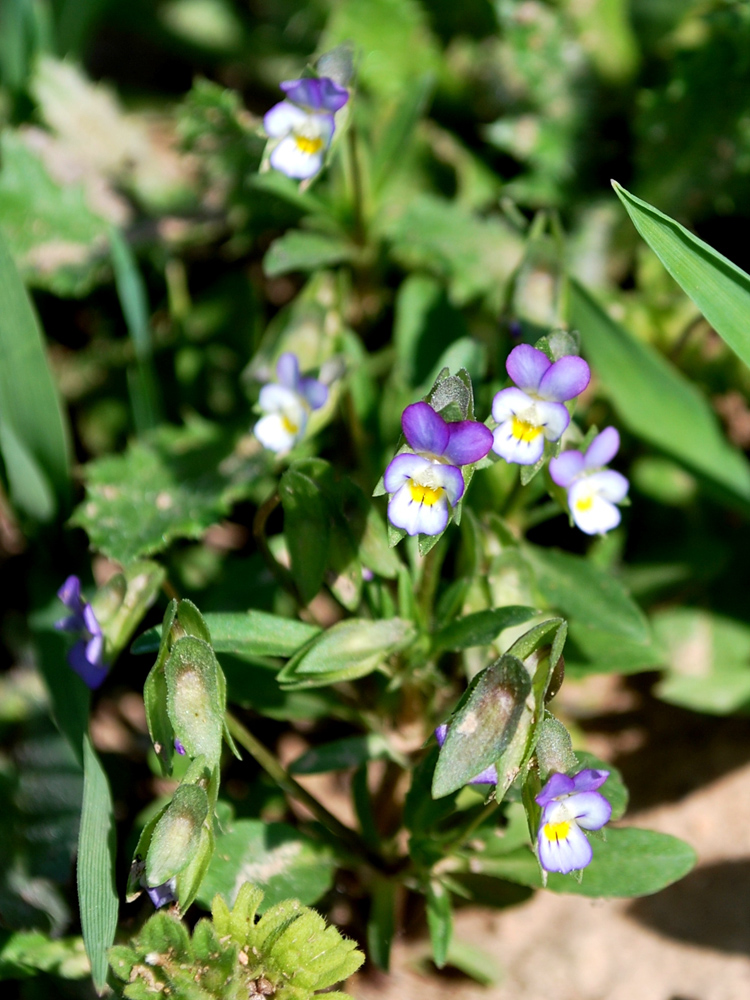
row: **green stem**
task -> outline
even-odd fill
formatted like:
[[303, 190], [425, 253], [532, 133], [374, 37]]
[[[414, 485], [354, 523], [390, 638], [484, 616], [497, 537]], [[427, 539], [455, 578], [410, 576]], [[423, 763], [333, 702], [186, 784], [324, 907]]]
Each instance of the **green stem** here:
[[248, 729], [233, 715], [227, 711], [226, 716], [227, 726], [234, 739], [249, 752], [256, 761], [279, 786], [283, 791], [308, 808], [324, 827], [347, 846], [358, 859], [374, 870], [379, 870], [379, 866], [359, 834], [342, 823], [292, 777], [270, 751], [252, 735]]

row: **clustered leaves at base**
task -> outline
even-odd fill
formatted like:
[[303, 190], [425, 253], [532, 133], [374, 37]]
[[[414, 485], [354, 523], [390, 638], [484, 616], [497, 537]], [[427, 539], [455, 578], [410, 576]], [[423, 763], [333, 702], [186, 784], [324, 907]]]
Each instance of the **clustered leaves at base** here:
[[[170, 912], [155, 913], [128, 946], [115, 946], [109, 951], [110, 964], [116, 977], [127, 984], [122, 991], [126, 997], [141, 1000], [160, 995], [179, 1000], [244, 1000], [267, 997], [276, 1000], [309, 1000], [319, 992], [351, 976], [365, 960], [353, 941], [343, 938], [335, 927], [327, 925], [317, 912], [292, 899], [274, 905], [256, 921], [256, 913], [263, 899], [263, 891], [245, 882], [231, 911], [219, 894], [212, 903], [212, 919], [200, 919], [191, 937], [183, 923]], [[326, 1000], [353, 1000], [347, 993], [326, 992]]]

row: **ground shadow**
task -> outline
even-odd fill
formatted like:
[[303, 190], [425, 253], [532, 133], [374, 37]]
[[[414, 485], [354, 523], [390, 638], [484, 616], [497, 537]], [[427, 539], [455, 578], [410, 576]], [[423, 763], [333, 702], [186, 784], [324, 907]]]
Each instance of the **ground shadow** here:
[[750, 860], [737, 860], [702, 866], [677, 883], [654, 895], [634, 901], [628, 908], [628, 915], [660, 934], [721, 952], [750, 954]]

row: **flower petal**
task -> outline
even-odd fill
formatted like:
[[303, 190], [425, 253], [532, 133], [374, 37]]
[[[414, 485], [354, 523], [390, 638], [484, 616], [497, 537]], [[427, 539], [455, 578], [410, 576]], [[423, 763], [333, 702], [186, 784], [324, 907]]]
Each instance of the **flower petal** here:
[[454, 466], [437, 463], [430, 463], [429, 474], [422, 473], [416, 477], [418, 482], [433, 488], [438, 487], [444, 489], [446, 493], [451, 506], [455, 506], [463, 495], [465, 486], [463, 476], [459, 469]]
[[152, 903], [156, 909], [176, 901], [177, 900], [176, 885], [176, 880], [173, 876], [167, 882], [155, 887], [146, 886], [146, 890]]
[[436, 728], [434, 732], [439, 747], [442, 747], [446, 737], [448, 729], [447, 723], [443, 723]]
[[543, 822], [538, 833], [538, 850], [540, 863], [546, 871], [565, 874], [585, 868], [592, 861], [593, 851], [585, 835], [574, 822], [550, 825]]
[[542, 401], [537, 401], [536, 406], [539, 422], [544, 429], [544, 435], [548, 440], [553, 442], [558, 440], [567, 428], [570, 422], [570, 415], [566, 407], [561, 403]]
[[584, 470], [584, 455], [578, 450], [569, 450], [550, 460], [549, 467], [550, 476], [557, 485], [567, 489]]
[[510, 417], [534, 408], [535, 401], [519, 388], [511, 387], [501, 390], [495, 394], [492, 405], [492, 416], [498, 424], [502, 423]]
[[304, 408], [297, 393], [282, 385], [272, 383], [262, 387], [259, 397], [259, 407], [265, 413], [271, 413], [280, 414], [287, 413], [292, 416], [304, 411]]
[[289, 427], [283, 416], [277, 413], [273, 413], [261, 418], [254, 426], [254, 434], [263, 446], [274, 452], [280, 453], [290, 450], [302, 434], [306, 423], [306, 417], [301, 425], [296, 425], [298, 429], [294, 433]]
[[264, 116], [264, 129], [269, 137], [275, 138], [288, 135], [294, 128], [304, 126], [310, 116], [293, 104], [286, 101], [282, 101], [271, 108]]
[[588, 535], [603, 534], [620, 524], [621, 516], [619, 509], [597, 492], [595, 487], [591, 487], [590, 480], [595, 477], [586, 477], [573, 483], [568, 492], [568, 502], [573, 519], [578, 528]]
[[407, 441], [414, 450], [420, 452], [427, 452], [438, 456], [442, 456], [450, 440], [450, 432], [444, 419], [426, 402], [418, 402], [406, 407], [402, 415], [402, 428]]
[[593, 439], [585, 454], [585, 466], [590, 469], [606, 466], [614, 457], [619, 449], [620, 443], [620, 437], [616, 428], [610, 426], [606, 428]]
[[83, 610], [82, 618], [86, 629], [92, 637], [98, 636], [102, 636], [102, 629], [90, 604], [85, 604]]
[[310, 153], [301, 149], [295, 137], [288, 135], [280, 141], [270, 154], [269, 160], [272, 167], [287, 176], [294, 179], [305, 179], [313, 176], [321, 170], [323, 163], [323, 149]]
[[579, 772], [572, 777], [575, 793], [583, 792], [594, 791], [600, 788], [606, 781], [610, 774], [607, 770], [589, 768]]
[[92, 662], [87, 658], [87, 644], [84, 639], [75, 644], [67, 654], [67, 659], [70, 666], [82, 679], [89, 688], [94, 690], [100, 687], [107, 675], [108, 667]]
[[449, 431], [449, 442], [443, 454], [453, 465], [460, 466], [475, 463], [486, 457], [492, 446], [492, 433], [485, 425], [478, 422], [469, 420], [450, 423], [446, 424]]
[[543, 454], [544, 446], [544, 435], [542, 427], [532, 428], [512, 416], [493, 431], [493, 450], [508, 462], [523, 465], [534, 465]]
[[321, 382], [311, 377], [302, 377], [299, 382], [299, 390], [313, 410], [319, 409], [326, 403], [329, 393], [328, 387]]
[[513, 382], [524, 391], [536, 392], [545, 373], [552, 365], [551, 361], [542, 351], [525, 344], [521, 344], [512, 349], [506, 361], [506, 369]]
[[276, 366], [277, 379], [280, 384], [290, 390], [297, 392], [300, 380], [299, 373], [299, 364], [296, 355], [291, 352], [284, 352], [278, 359]]
[[473, 785], [479, 784], [488, 785], [497, 785], [499, 780], [496, 765], [490, 765], [477, 776], [469, 780], [468, 784]]
[[596, 791], [584, 791], [571, 796], [569, 804], [577, 824], [586, 830], [597, 830], [604, 826], [611, 818], [612, 808], [610, 804], [602, 794]]
[[626, 496], [629, 489], [629, 482], [627, 478], [614, 470], [604, 469], [587, 477], [588, 482], [592, 484], [600, 496], [613, 503], [620, 503]]
[[81, 614], [83, 603], [81, 597], [81, 581], [76, 575], [70, 575], [57, 592], [58, 599], [67, 607], [72, 611]]
[[581, 357], [570, 355], [559, 359], [545, 372], [539, 384], [538, 393], [544, 399], [559, 402], [571, 399], [580, 394], [586, 387], [590, 380], [590, 370], [588, 365]]
[[568, 795], [575, 790], [575, 779], [565, 774], [556, 772], [549, 779], [535, 799], [538, 804], [543, 807], [547, 805], [560, 796]]
[[349, 97], [348, 90], [341, 87], [328, 77], [319, 78], [304, 78], [297, 80], [285, 81], [280, 84], [280, 88], [286, 93], [288, 99], [298, 105], [308, 107], [314, 110], [325, 110], [329, 112], [335, 112], [345, 105]]
[[416, 501], [412, 495], [411, 484], [407, 482], [392, 496], [388, 506], [388, 517], [393, 525], [404, 530], [412, 536], [420, 533], [430, 535], [438, 534], [444, 530], [447, 525], [449, 517], [449, 508], [447, 496], [441, 497], [437, 502], [430, 505]]
[[409, 480], [418, 475], [423, 470], [433, 464], [428, 459], [410, 452], [405, 452], [396, 456], [387, 467], [384, 474], [384, 486], [387, 492], [391, 494], [396, 492]]

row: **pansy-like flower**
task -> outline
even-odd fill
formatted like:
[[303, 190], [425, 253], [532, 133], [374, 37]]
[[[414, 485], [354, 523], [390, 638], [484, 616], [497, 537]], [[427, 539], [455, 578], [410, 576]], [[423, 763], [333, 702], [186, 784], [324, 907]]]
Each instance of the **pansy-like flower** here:
[[270, 138], [278, 140], [270, 155], [270, 163], [273, 168], [294, 179], [306, 179], [319, 172], [334, 132], [334, 113], [344, 106], [349, 96], [348, 91], [327, 77], [317, 78], [305, 78], [281, 83], [281, 89], [286, 93], [287, 99], [275, 105], [264, 116], [265, 131]]
[[388, 516], [391, 523], [410, 534], [436, 535], [443, 531], [448, 523], [450, 508], [457, 504], [464, 492], [464, 479], [459, 467], [477, 462], [486, 456], [492, 444], [492, 434], [484, 425], [474, 421], [446, 422], [427, 402], [418, 402], [407, 407], [402, 414], [402, 428], [408, 444], [414, 450], [397, 455], [388, 466], [384, 475], [384, 487], [391, 496], [388, 507]]
[[604, 468], [618, 452], [620, 441], [619, 435], [615, 427], [608, 427], [594, 438], [585, 453], [575, 450], [569, 450], [550, 461], [550, 475], [554, 482], [567, 490], [568, 505], [575, 524], [587, 534], [602, 534], [614, 528], [620, 523], [621, 515], [616, 505], [625, 499], [629, 486], [628, 480], [618, 472]]
[[83, 601], [81, 594], [81, 584], [78, 576], [70, 575], [56, 594], [72, 614], [56, 622], [55, 626], [58, 630], [76, 635], [80, 637], [67, 654], [68, 663], [92, 690], [97, 689], [103, 682], [108, 672], [109, 666], [103, 661], [104, 639], [101, 627], [90, 604]]
[[590, 371], [586, 361], [575, 355], [565, 356], [553, 363], [541, 350], [523, 344], [515, 347], [508, 356], [506, 363], [507, 372], [516, 385], [499, 391], [493, 399], [492, 414], [498, 425], [493, 434], [493, 450], [508, 462], [524, 465], [534, 465], [543, 454], [545, 438], [553, 442], [559, 439], [570, 422], [570, 416], [564, 402], [580, 394], [590, 382]]
[[287, 452], [303, 436], [310, 412], [323, 406], [328, 399], [328, 387], [313, 378], [300, 376], [298, 360], [293, 353], [283, 353], [278, 360], [276, 369], [278, 382], [265, 385], [260, 391], [259, 406], [265, 415], [255, 424], [254, 434], [265, 447], [275, 452]]
[[172, 877], [164, 883], [155, 887], [149, 887], [142, 879], [142, 883], [153, 905], [157, 909], [170, 904], [177, 900], [176, 885], [176, 878]]
[[598, 790], [608, 778], [609, 771], [585, 768], [572, 777], [561, 773], [553, 774], [535, 800], [542, 808], [542, 812], [537, 840], [539, 862], [546, 871], [565, 874], [585, 868], [592, 861], [593, 853], [590, 843], [582, 830], [599, 830], [609, 821], [612, 811], [611, 805]]
[[[469, 780], [468, 784], [475, 785], [498, 785], [498, 776], [496, 766], [492, 763], [475, 777]], [[442, 747], [448, 731], [448, 725], [445, 722], [435, 729], [434, 733], [439, 746]]]

